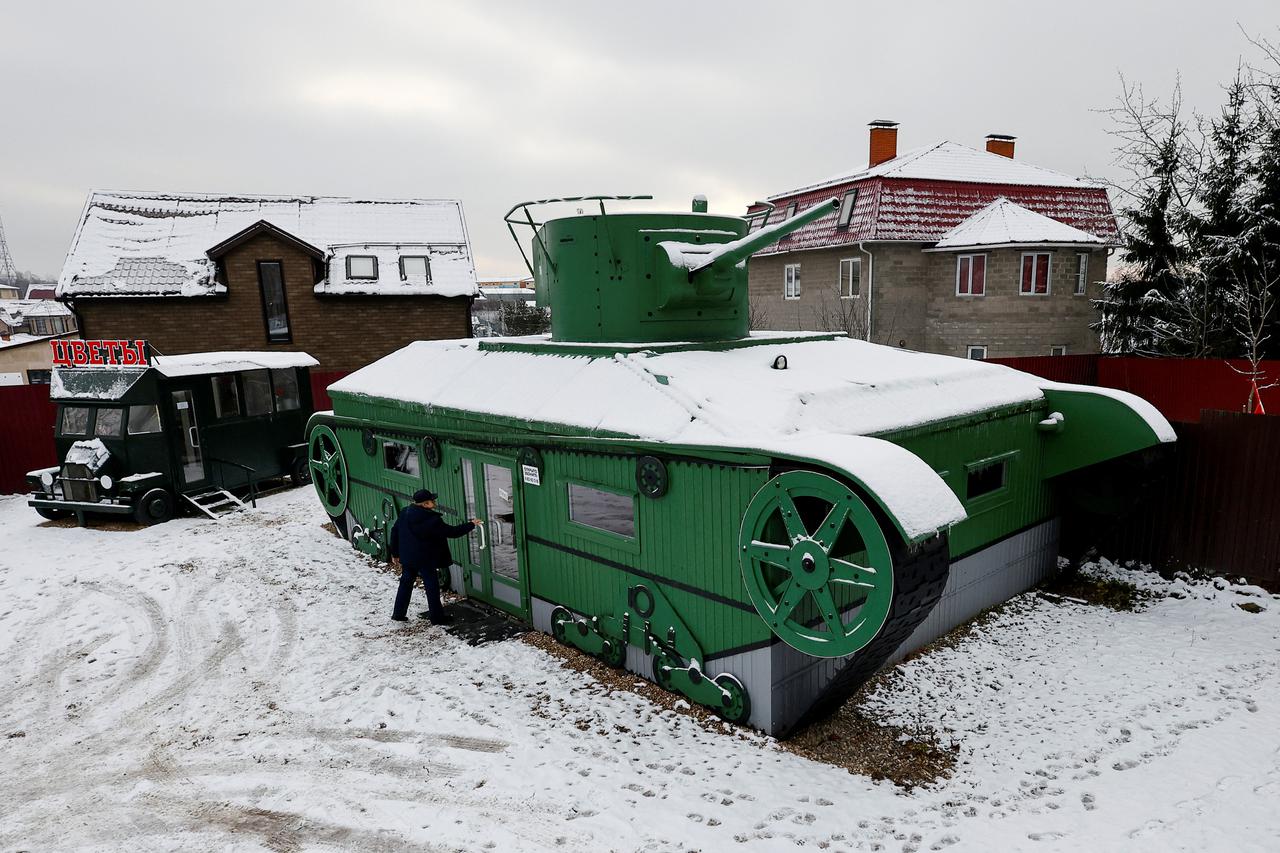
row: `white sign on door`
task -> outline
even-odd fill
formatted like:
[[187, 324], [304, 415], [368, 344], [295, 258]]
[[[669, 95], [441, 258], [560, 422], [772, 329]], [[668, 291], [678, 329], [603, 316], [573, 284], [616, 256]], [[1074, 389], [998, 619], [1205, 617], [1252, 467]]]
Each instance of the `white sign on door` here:
[[540, 473], [538, 467], [525, 464], [521, 465], [523, 482], [528, 485], [540, 486]]

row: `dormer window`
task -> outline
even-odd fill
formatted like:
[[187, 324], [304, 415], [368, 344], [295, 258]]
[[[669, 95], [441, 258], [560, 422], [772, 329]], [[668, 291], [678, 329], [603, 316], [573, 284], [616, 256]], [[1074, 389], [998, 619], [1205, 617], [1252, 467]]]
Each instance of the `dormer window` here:
[[846, 192], [842, 200], [839, 212], [837, 228], [848, 228], [851, 221], [858, 193], [857, 188]]
[[785, 221], [790, 219], [796, 215], [798, 204], [798, 202], [793, 202], [787, 205], [783, 219]]
[[378, 262], [376, 256], [362, 255], [351, 255], [346, 258], [346, 270], [348, 279], [378, 279]]
[[430, 278], [430, 268], [428, 256], [400, 256], [400, 273], [402, 280], [407, 280], [411, 277]]

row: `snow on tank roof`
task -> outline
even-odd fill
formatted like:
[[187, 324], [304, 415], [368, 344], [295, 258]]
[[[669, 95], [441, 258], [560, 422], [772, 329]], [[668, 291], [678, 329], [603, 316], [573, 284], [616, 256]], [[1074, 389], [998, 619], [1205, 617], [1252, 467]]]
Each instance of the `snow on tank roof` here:
[[939, 250], [987, 246], [1034, 244], [1083, 244], [1106, 245], [1107, 241], [1099, 237], [1028, 209], [1002, 197], [977, 212], [944, 234], [934, 247]]
[[150, 365], [164, 376], [173, 377], [261, 369], [279, 369], [316, 366], [318, 361], [305, 352], [210, 352], [168, 356], [154, 356]]
[[[702, 349], [662, 352], [634, 351], [605, 355], [486, 350], [476, 340], [416, 342], [336, 382], [330, 390], [504, 416], [671, 443], [758, 443], [761, 439], [823, 434], [871, 435], [1040, 399], [1042, 395], [1035, 377], [982, 362], [906, 351], [847, 338], [770, 344], [724, 350]], [[779, 354], [787, 357], [786, 370], [771, 368]], [[485, 340], [528, 344], [530, 338]]]
[[949, 141], [942, 141], [934, 144], [910, 150], [876, 166], [855, 172], [844, 172], [826, 179], [770, 196], [771, 200], [828, 186], [877, 177], [1052, 187], [1097, 189], [1102, 185], [1060, 172]]
[[[89, 195], [57, 286], [58, 295], [127, 296], [200, 296], [225, 292], [225, 286], [215, 280], [216, 266], [207, 251], [262, 221], [325, 253], [328, 273], [314, 288], [324, 294], [378, 294], [463, 296], [476, 294], [475, 273], [461, 202], [453, 199], [370, 199], [312, 196], [284, 196], [94, 191]], [[350, 255], [373, 255], [379, 259], [376, 278], [348, 279], [346, 259]], [[403, 274], [399, 256], [428, 256], [431, 276]]]

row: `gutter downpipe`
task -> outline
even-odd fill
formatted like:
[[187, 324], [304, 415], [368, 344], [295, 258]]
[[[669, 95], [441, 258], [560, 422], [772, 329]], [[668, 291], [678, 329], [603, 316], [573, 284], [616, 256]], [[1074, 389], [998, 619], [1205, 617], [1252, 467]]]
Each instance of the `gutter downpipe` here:
[[859, 251], [867, 255], [868, 260], [867, 291], [867, 317], [868, 323], [866, 341], [872, 342], [873, 318], [874, 270], [873, 264], [874, 262], [874, 256], [870, 251], [864, 248], [864, 241], [859, 241], [857, 245]]

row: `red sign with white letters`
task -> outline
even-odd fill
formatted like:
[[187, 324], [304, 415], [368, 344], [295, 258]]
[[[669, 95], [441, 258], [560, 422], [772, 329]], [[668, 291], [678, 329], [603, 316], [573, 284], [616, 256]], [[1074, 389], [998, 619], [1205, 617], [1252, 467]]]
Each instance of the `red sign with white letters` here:
[[61, 339], [51, 341], [52, 353], [52, 365], [56, 367], [119, 367], [148, 366], [148, 358], [145, 340], [69, 340]]

